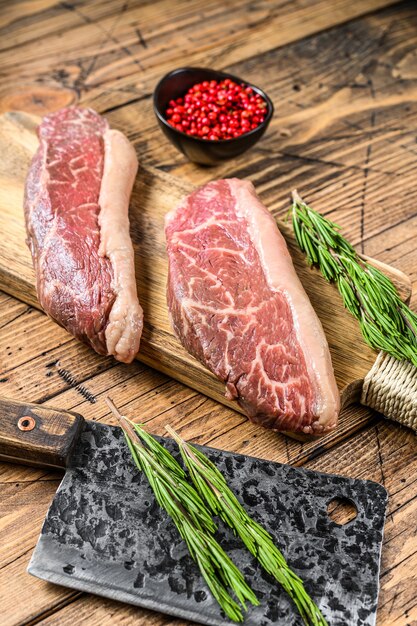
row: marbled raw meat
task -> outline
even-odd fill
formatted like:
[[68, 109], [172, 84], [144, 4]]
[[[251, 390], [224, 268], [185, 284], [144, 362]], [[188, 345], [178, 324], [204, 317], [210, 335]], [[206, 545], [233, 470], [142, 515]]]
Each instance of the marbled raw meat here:
[[274, 430], [312, 434], [322, 434], [336, 427], [340, 402], [326, 339], [321, 325], [295, 271], [285, 242], [272, 216], [259, 200], [251, 183], [236, 179], [226, 179], [209, 183], [187, 197], [166, 218], [166, 232], [169, 267], [167, 296], [173, 328], [186, 349], [225, 383], [227, 397], [236, 400], [252, 420]]
[[134, 255], [129, 233], [128, 209], [130, 196], [138, 165], [135, 151], [125, 136], [118, 131], [110, 129], [107, 121], [94, 111], [77, 107], [68, 107], [44, 117], [38, 129], [40, 145], [32, 161], [26, 180], [24, 205], [28, 241], [36, 273], [38, 298], [42, 307], [51, 317], [75, 336], [89, 345], [101, 355], [113, 354], [119, 361], [130, 362], [138, 351], [143, 322], [143, 314], [137, 297], [134, 267]]

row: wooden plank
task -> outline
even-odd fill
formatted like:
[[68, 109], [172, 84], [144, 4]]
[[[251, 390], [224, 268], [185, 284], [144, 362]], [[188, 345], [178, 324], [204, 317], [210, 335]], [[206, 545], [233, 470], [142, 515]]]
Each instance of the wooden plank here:
[[[0, 389], [3, 395], [29, 401], [44, 401], [71, 385], [82, 385], [89, 377], [98, 372], [110, 370], [116, 366], [113, 359], [96, 356], [91, 350], [70, 338], [65, 342], [58, 343], [59, 339], [55, 338], [55, 347], [47, 349], [53, 341], [48, 342], [46, 348], [35, 357], [29, 358], [12, 370], [2, 372]], [[53, 328], [49, 330], [52, 339], [54, 330]], [[6, 345], [5, 350], [11, 347]], [[23, 334], [24, 328], [20, 326]]]
[[[190, 163], [160, 138], [155, 126], [149, 121], [146, 130], [146, 145], [135, 131], [135, 119], [152, 120], [151, 102], [139, 102], [133, 115], [133, 105], [110, 113], [109, 118], [114, 125], [121, 123], [130, 133], [146, 163], [160, 163], [171, 172], [195, 183], [203, 183], [214, 177], [233, 175], [251, 178], [268, 204], [282, 218], [287, 210], [289, 191], [296, 186], [319, 209], [335, 218], [352, 241], [360, 246], [388, 227], [404, 222], [415, 214], [417, 195], [412, 179], [417, 155], [414, 145], [414, 137], [417, 127], [417, 95], [413, 79], [402, 78], [400, 96], [398, 80], [392, 80], [417, 44], [417, 16], [411, 3], [406, 4], [365, 18], [245, 62], [234, 65], [229, 69], [255, 83], [265, 77], [264, 86], [276, 104], [276, 112], [265, 138], [243, 157], [212, 168], [200, 168]], [[364, 209], [364, 232], [361, 233], [362, 209]]]
[[[200, 0], [173, 2], [161, 0], [157, 2], [126, 2], [117, 10], [107, 2], [92, 2], [83, 7], [68, 1], [35, 13], [32, 19], [26, 15], [19, 19], [19, 4], [10, 16], [12, 29], [7, 23], [0, 32], [0, 39], [4, 51], [0, 59], [0, 66], [6, 75], [2, 85], [1, 111], [19, 108], [38, 113], [63, 105], [63, 88], [68, 97], [82, 95], [84, 101], [101, 111], [150, 94], [158, 78], [171, 69], [182, 65], [185, 57], [188, 64], [214, 66], [220, 69], [275, 48], [392, 4], [392, 0], [367, 0], [357, 3], [346, 0], [333, 0], [330, 12], [327, 0], [300, 1], [250, 4], [234, 0], [221, 4], [216, 0]], [[36, 98], [27, 97], [31, 87]], [[21, 78], [17, 87], [14, 78], [17, 74]]]
[[[191, 389], [174, 383], [161, 374], [136, 363], [130, 365], [116, 364], [111, 360], [100, 357], [71, 338], [67, 343], [48, 349], [45, 354], [39, 354], [41, 347], [38, 343], [31, 349], [28, 360], [5, 374], [0, 390], [2, 395], [27, 401], [46, 402], [51, 405], [78, 412], [88, 419], [96, 419], [114, 423], [104, 399], [105, 394], [110, 394], [123, 411], [137, 421], [148, 423], [154, 433], [164, 435], [164, 424], [171, 423], [187, 438], [237, 452], [268, 457], [273, 460], [300, 465], [308, 458], [333, 446], [372, 418], [372, 413], [368, 409], [354, 405], [343, 411], [337, 431], [316, 441], [302, 443], [272, 432], [261, 429], [230, 409], [201, 396]], [[77, 385], [73, 388], [60, 375], [55, 364], [56, 360], [69, 373]], [[25, 320], [18, 319], [11, 327], [11, 333], [17, 336], [22, 335], [25, 328]], [[41, 327], [45, 318], [38, 312], [33, 312]], [[54, 327], [51, 323], [50, 345], [53, 345]], [[85, 398], [85, 392], [94, 399], [94, 403]], [[37, 336], [37, 330], [34, 324], [31, 334]], [[0, 342], [0, 354], [2, 354], [2, 342]]]
[[22, 482], [31, 482], [34, 480], [49, 480], [49, 474], [44, 472], [46, 471], [39, 468], [35, 472], [33, 468], [6, 463], [0, 463], [0, 486], [10, 483], [20, 484]]
[[[184, 350], [172, 332], [168, 318], [165, 296], [167, 268], [164, 234], [164, 215], [190, 187], [158, 170], [145, 170], [142, 167], [133, 192], [130, 215], [132, 237], [136, 252], [136, 270], [139, 298], [144, 309], [145, 323], [139, 360], [237, 410], [237, 405], [225, 399], [223, 385]], [[21, 207], [24, 178], [30, 157], [35, 147], [33, 118], [20, 114], [3, 116], [0, 122], [0, 147], [2, 158], [0, 165], [0, 178], [2, 183], [0, 224], [9, 234], [0, 252], [0, 287], [29, 303], [39, 306], [36, 299], [33, 270], [28, 250], [23, 245], [25, 232]], [[286, 225], [279, 225], [286, 238], [297, 270], [315, 309], [321, 320], [329, 342], [336, 377], [343, 399], [351, 396], [349, 384], [363, 378], [374, 362], [375, 354], [362, 340], [357, 323], [343, 307], [340, 297], [334, 287], [326, 283], [316, 270], [310, 270], [296, 246], [292, 233]], [[386, 266], [385, 270], [406, 294], [408, 287], [408, 279]], [[22, 377], [25, 368], [20, 368], [16, 375]], [[71, 349], [65, 342], [63, 350]], [[7, 331], [13, 334], [13, 326]], [[45, 324], [45, 335], [49, 324]]]
[[[69, 4], [65, 7], [53, 0], [17, 0], [3, 7], [0, 25], [7, 36], [2, 42], [0, 50], [18, 47], [30, 41], [34, 41], [52, 34], [62, 34], [67, 30], [76, 28], [83, 22], [77, 12], [77, 6]], [[86, 13], [91, 21], [96, 21], [102, 18], [117, 14], [120, 10], [119, 3], [90, 0], [85, 8]], [[64, 21], [63, 14], [67, 17]]]
[[[148, 99], [109, 113], [110, 122], [127, 130], [145, 164], [158, 165], [194, 183], [202, 183], [214, 177], [233, 175], [252, 178], [267, 204], [282, 218], [287, 210], [289, 190], [297, 186], [317, 208], [336, 219], [351, 240], [370, 254], [375, 254], [367, 244], [381, 232], [381, 241], [386, 239], [389, 228], [397, 224], [399, 228], [398, 240], [407, 238], [409, 219], [415, 215], [417, 193], [413, 181], [417, 155], [414, 145], [417, 122], [415, 82], [410, 74], [404, 73], [412, 58], [410, 51], [417, 46], [417, 18], [413, 4], [404, 3], [399, 6], [318, 35], [232, 66], [230, 70], [264, 86], [278, 106], [265, 138], [243, 157], [213, 168], [201, 168], [189, 163], [166, 141], [162, 139], [152, 115], [152, 103]], [[397, 89], [401, 77], [401, 92]], [[400, 269], [402, 260], [400, 254], [398, 261]], [[138, 133], [138, 119], [141, 129]]]
[[[0, 505], [0, 515], [1, 523], [0, 530], [3, 541], [0, 550], [0, 562], [2, 570], [18, 558], [32, 550], [43, 521], [47, 509], [59, 484], [59, 480], [49, 480], [47, 481], [35, 481], [2, 485], [2, 499]], [[22, 521], [26, 518], [33, 528], [32, 532], [28, 532], [28, 527], [23, 534]]]
[[0, 330], [3, 333], [7, 325], [25, 313], [30, 309], [28, 306], [21, 302], [0, 291]]
[[[0, 587], [2, 591], [0, 598], [0, 605], [2, 609], [2, 626], [14, 626], [25, 623], [35, 618], [47, 608], [58, 609], [68, 601], [68, 590], [62, 587], [57, 587], [29, 576], [26, 571], [31, 549], [25, 554], [15, 560], [8, 566], [0, 569]], [[22, 602], [22, 592], [26, 598]], [[16, 585], [20, 587], [19, 592]]]
[[[417, 285], [417, 254], [413, 241], [416, 201], [414, 136], [417, 130], [414, 84], [415, 77], [416, 13], [411, 1], [280, 49], [283, 41], [316, 32], [315, 10], [326, 3], [275, 3], [271, 18], [277, 36], [267, 39], [267, 25], [260, 23], [271, 4], [257, 3], [249, 18], [256, 35], [236, 45], [234, 37], [220, 21], [228, 8], [218, 8], [219, 19], [210, 13], [212, 3], [202, 21], [212, 26], [203, 31], [183, 16], [189, 3], [176, 3], [175, 32], [169, 31], [174, 13], [159, 11], [162, 3], [154, 2], [155, 12], [137, 11], [139, 4], [130, 2], [114, 31], [116, 42], [98, 29], [116, 21], [121, 5], [103, 0], [69, 5], [41, 0], [20, 0], [3, 6], [0, 45], [14, 46], [2, 57], [12, 70], [0, 88], [0, 105], [5, 108], [21, 107], [42, 113], [72, 101], [77, 90], [83, 101], [104, 110], [138, 98], [131, 107], [117, 108], [108, 115], [115, 126], [125, 129], [134, 141], [142, 163], [161, 166], [194, 184], [230, 173], [253, 178], [275, 215], [285, 215], [288, 191], [296, 185], [316, 207], [337, 218], [350, 238], [367, 252], [406, 271]], [[13, 398], [27, 392], [44, 399], [50, 395], [67, 408], [79, 406], [84, 414], [108, 421], [102, 398], [107, 386], [126, 410], [145, 418], [152, 432], [163, 432], [165, 419], [174, 420], [184, 435], [203, 442], [206, 424], [212, 444], [270, 458], [304, 462], [307, 445], [290, 440], [288, 457], [285, 438], [254, 427], [235, 413], [208, 400], [197, 407], [195, 392], [175, 383], [155, 381], [154, 374], [138, 365], [106, 369], [101, 358], [82, 349], [60, 347], [62, 331], [36, 312], [29, 313], [30, 337], [21, 337], [26, 306], [0, 296], [0, 331], [3, 321], [14, 329], [13, 342], [4, 343], [0, 332], [0, 365], [11, 371], [6, 386]], [[264, 86], [279, 106], [267, 136], [253, 151], [223, 167], [205, 170], [187, 163], [162, 137], [153, 117], [149, 94], [162, 70], [148, 55], [165, 62], [168, 69], [186, 60], [216, 64]], [[406, 430], [384, 423], [377, 433], [370, 427], [330, 452], [316, 444], [309, 449], [310, 467], [384, 481], [390, 492], [391, 506], [386, 529], [378, 626], [404, 626], [417, 622], [414, 584], [415, 470], [414, 438]], [[3, 533], [0, 520], [0, 576], [2, 624], [39, 623], [126, 623], [182, 626], [183, 622], [89, 596], [79, 599], [69, 591], [28, 577], [25, 572], [30, 550], [2, 569], [2, 558], [11, 546], [14, 556], [18, 555], [19, 536], [12, 529]], [[19, 483], [45, 482], [55, 477], [33, 469], [1, 464], [0, 489], [17, 483], [15, 504], [22, 503], [21, 515], [15, 522], [27, 548], [30, 535], [34, 545], [38, 530], [32, 520], [47, 511], [46, 496]], [[54, 372], [49, 377], [31, 314], [39, 320], [39, 331], [53, 358], [57, 352], [70, 371], [99, 397], [95, 405], [85, 400]], [[350, 4], [340, 19], [371, 8], [366, 2]], [[60, 53], [41, 58], [51, 39], [63, 41]], [[93, 21], [80, 46], [76, 42], [78, 26]], [[234, 426], [212, 437], [216, 419]], [[246, 32], [241, 16], [248, 15], [246, 3], [240, 5], [238, 28]], [[191, 36], [208, 32], [193, 53]], [[348, 424], [362, 425], [358, 411], [353, 411]], [[298, 25], [285, 11], [296, 11], [305, 24]], [[102, 53], [87, 77], [99, 44], [103, 43]], [[258, 44], [264, 52], [254, 59], [252, 52]], [[23, 364], [20, 352], [28, 351], [28, 363]], [[139, 41], [137, 24], [149, 50]], [[332, 11], [327, 11], [328, 24], [335, 19]], [[393, 100], [394, 91], [401, 92], [402, 99]], [[160, 50], [165, 38], [168, 50]], [[345, 434], [345, 415], [340, 426]], [[368, 96], [374, 90], [374, 105]], [[141, 18], [152, 14], [152, 22]], [[338, 115], [339, 102], [344, 115]]]
[[[259, 84], [263, 76], [269, 79], [262, 84], [278, 105], [266, 137], [242, 158], [211, 168], [200, 168], [190, 163], [166, 141], [161, 141], [160, 132], [152, 118], [152, 101], [146, 100], [117, 109], [108, 116], [112, 124], [122, 126], [134, 142], [145, 164], [157, 165], [191, 182], [203, 183], [214, 177], [233, 175], [251, 178], [267, 203], [281, 219], [287, 211], [289, 190], [296, 186], [315, 207], [337, 221], [351, 241], [370, 255], [395, 265], [407, 274], [416, 286], [417, 251], [413, 244], [417, 191], [413, 182], [417, 158], [413, 137], [417, 131], [417, 108], [412, 71], [405, 68], [412, 65], [412, 50], [417, 46], [417, 16], [410, 2], [348, 24], [230, 67], [231, 71]], [[403, 103], [393, 106], [392, 96], [397, 90], [400, 77]], [[340, 99], [352, 102], [349, 114], [335, 106]], [[137, 132], [139, 119], [144, 132]], [[304, 141], [302, 134], [313, 137]], [[319, 110], [321, 120], [315, 120]], [[306, 55], [305, 49], [315, 52]]]

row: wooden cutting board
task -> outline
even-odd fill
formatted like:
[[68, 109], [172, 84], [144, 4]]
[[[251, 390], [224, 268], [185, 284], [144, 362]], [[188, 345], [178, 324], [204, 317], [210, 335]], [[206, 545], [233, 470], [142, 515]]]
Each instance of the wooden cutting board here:
[[[133, 192], [130, 211], [131, 232], [136, 254], [136, 269], [139, 297], [144, 310], [145, 322], [139, 360], [238, 411], [238, 406], [224, 398], [224, 385], [185, 351], [173, 334], [168, 320], [166, 298], [167, 259], [165, 250], [164, 221], [165, 213], [176, 205], [182, 196], [193, 190], [190, 185], [159, 170], [141, 167]], [[24, 181], [30, 160], [38, 145], [35, 129], [40, 120], [24, 113], [14, 112], [0, 116], [0, 231], [3, 235], [0, 250], [0, 289], [40, 309], [36, 296], [35, 279], [30, 254], [25, 242], [25, 230], [23, 214], [23, 195]], [[337, 290], [326, 282], [317, 271], [307, 267], [303, 256], [297, 248], [290, 228], [283, 223], [278, 224], [286, 239], [298, 274], [323, 325], [329, 344], [337, 382], [344, 405], [358, 398], [364, 376], [368, 373], [375, 361], [377, 354], [363, 342], [357, 323], [343, 307]], [[401, 272], [389, 266], [373, 261], [394, 281], [405, 300], [411, 295], [410, 280]]]

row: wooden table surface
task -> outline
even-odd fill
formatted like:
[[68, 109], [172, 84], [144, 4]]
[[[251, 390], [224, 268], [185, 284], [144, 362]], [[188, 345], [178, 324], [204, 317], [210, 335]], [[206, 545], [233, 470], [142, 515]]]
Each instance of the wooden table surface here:
[[[414, 1], [395, 3], [385, 0], [245, 0], [135, 0], [31, 0], [0, 1], [0, 112], [18, 109], [41, 115], [77, 100], [105, 114], [113, 126], [124, 130], [135, 145], [141, 161], [197, 184], [229, 174], [249, 178], [286, 211], [289, 191], [296, 186], [314, 207], [336, 220], [359, 250], [401, 269], [411, 277], [417, 294], [417, 142], [417, 13]], [[382, 482], [390, 495], [383, 550], [378, 626], [403, 626], [417, 624], [417, 517], [415, 436], [410, 431], [369, 412], [366, 425], [326, 450], [319, 442], [310, 447], [257, 428], [232, 411], [138, 363], [126, 366], [95, 355], [39, 312], [4, 294], [0, 294], [0, 395], [35, 401], [78, 411], [87, 418], [113, 422], [102, 398], [108, 391], [127, 415], [142, 419], [153, 433], [162, 434], [168, 422], [193, 441], [282, 462], [298, 463], [312, 469]], [[24, 624], [91, 625], [123, 624], [184, 626], [186, 622], [48, 584], [28, 576], [25, 571], [44, 517], [60, 479], [59, 474], [0, 463], [0, 625]], [[265, 88], [275, 102], [276, 114], [263, 141], [242, 157], [209, 170], [189, 163], [162, 136], [152, 112], [152, 91], [158, 78], [170, 69], [189, 64], [226, 69]], [[97, 399], [93, 405], [85, 396], [85, 389]]]

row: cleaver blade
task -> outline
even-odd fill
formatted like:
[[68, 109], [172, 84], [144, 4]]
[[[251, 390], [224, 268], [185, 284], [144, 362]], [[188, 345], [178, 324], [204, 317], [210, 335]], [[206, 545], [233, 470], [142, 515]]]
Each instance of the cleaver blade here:
[[[219, 626], [229, 623], [212, 597], [171, 520], [157, 505], [146, 479], [133, 463], [121, 429], [85, 420], [79, 415], [45, 407], [0, 399], [0, 459], [67, 469], [47, 514], [40, 537], [28, 567], [29, 573], [49, 582], [88, 592], [208, 625]], [[308, 591], [332, 626], [371, 626], [375, 624], [379, 582], [380, 557], [387, 496], [385, 489], [377, 483], [324, 474], [210, 448], [198, 446], [224, 473], [229, 483], [252, 517], [263, 524], [273, 536], [290, 565], [303, 580]], [[217, 538], [241, 570], [261, 601], [260, 607], [250, 607], [243, 622], [248, 626], [301, 625], [302, 621], [286, 594], [259, 566], [229, 529], [220, 524]], [[327, 505], [334, 497], [347, 499], [356, 505], [357, 518], [341, 527], [327, 516]], [[169, 439], [157, 438], [177, 457], [176, 445]]]

